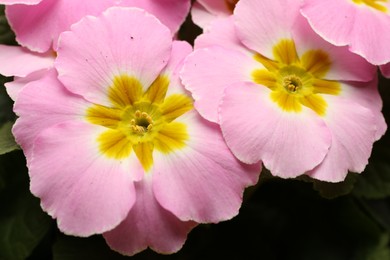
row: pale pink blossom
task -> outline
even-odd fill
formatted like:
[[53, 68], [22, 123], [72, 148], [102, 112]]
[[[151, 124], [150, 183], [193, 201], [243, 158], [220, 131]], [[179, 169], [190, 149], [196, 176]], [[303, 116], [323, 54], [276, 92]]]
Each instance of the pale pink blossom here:
[[180, 83], [178, 75], [183, 59], [193, 50], [188, 43], [172, 40], [171, 31], [153, 16], [140, 9], [112, 7], [98, 17], [88, 16], [73, 26], [71, 30], [60, 35], [55, 66], [39, 80], [27, 84], [20, 92], [14, 109], [18, 116], [13, 133], [26, 154], [29, 171], [31, 192], [41, 199], [41, 207], [56, 219], [60, 230], [70, 235], [85, 236], [102, 233], [111, 248], [123, 254], [132, 255], [149, 247], [157, 252], [166, 253], [175, 252], [181, 248], [189, 231], [198, 223], [217, 222], [229, 219], [237, 214], [240, 207], [244, 188], [256, 183], [260, 170], [260, 164], [248, 166], [238, 161], [226, 146], [218, 125], [205, 120], [193, 109], [192, 100]]
[[307, 19], [314, 31], [327, 41], [338, 46], [348, 46], [350, 51], [361, 56], [374, 65], [381, 65], [390, 62], [390, 14], [390, 2], [385, 0], [329, 0], [325, 1], [321, 0], [304, 0], [301, 12]]
[[274, 1], [270, 0], [239, 0], [233, 16], [215, 21], [206, 33], [197, 38], [194, 52], [186, 59], [181, 75], [184, 85], [192, 94], [195, 100], [195, 106], [204, 118], [220, 124], [226, 142], [237, 158], [246, 163], [255, 163], [261, 161], [274, 175], [289, 179], [304, 174], [323, 181], [336, 182], [343, 181], [349, 171], [362, 172], [368, 162], [373, 142], [381, 137], [387, 128], [381, 111], [382, 103], [376, 87], [376, 68], [359, 56], [348, 51], [347, 47], [337, 47], [325, 41], [314, 32], [301, 14], [299, 1], [293, 0]]

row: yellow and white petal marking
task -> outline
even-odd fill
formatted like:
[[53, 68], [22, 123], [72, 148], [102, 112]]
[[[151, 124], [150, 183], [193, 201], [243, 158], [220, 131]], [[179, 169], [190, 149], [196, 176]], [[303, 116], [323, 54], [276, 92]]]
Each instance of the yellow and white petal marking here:
[[352, 0], [353, 3], [360, 5], [365, 5], [382, 12], [386, 13], [387, 11], [387, 7], [383, 5], [383, 3], [387, 3], [387, 0]]
[[133, 150], [145, 171], [150, 170], [153, 163], [153, 151], [156, 150], [163, 153], [169, 153], [175, 150], [185, 147], [186, 142], [189, 138], [186, 125], [182, 123], [173, 121], [178, 117], [189, 111], [193, 108], [193, 103], [191, 98], [183, 94], [173, 94], [166, 97], [169, 81], [168, 77], [160, 75], [146, 91], [143, 91], [142, 85], [136, 78], [126, 75], [120, 75], [114, 78], [112, 85], [108, 90], [108, 98], [111, 104], [109, 107], [96, 104], [88, 108], [86, 118], [91, 123], [103, 126], [108, 129], [97, 138], [101, 152], [107, 157], [117, 159], [122, 159], [128, 157]]
[[332, 66], [330, 59], [327, 53], [321, 50], [311, 50], [307, 51], [300, 57], [298, 56], [294, 41], [289, 39], [283, 39], [273, 47], [273, 60], [267, 58], [257, 53], [254, 58], [264, 66], [264, 69], [257, 69], [252, 72], [252, 78], [257, 83], [267, 87], [271, 90], [270, 98], [284, 111], [298, 113], [302, 111], [302, 106], [308, 107], [321, 116], [325, 116], [327, 104], [325, 100], [321, 95], [323, 94], [334, 95], [338, 95], [341, 90], [340, 84], [336, 81], [327, 80], [323, 78]]

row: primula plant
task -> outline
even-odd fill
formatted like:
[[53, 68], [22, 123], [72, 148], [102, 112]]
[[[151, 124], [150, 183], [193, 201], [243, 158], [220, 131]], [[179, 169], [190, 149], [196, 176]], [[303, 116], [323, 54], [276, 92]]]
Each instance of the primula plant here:
[[244, 0], [84, 0], [3, 0], [0, 24], [0, 72], [3, 87], [0, 92], [0, 259], [221, 259], [390, 259], [390, 139], [386, 131], [390, 116], [389, 56], [388, 43], [390, 23], [388, 1]]

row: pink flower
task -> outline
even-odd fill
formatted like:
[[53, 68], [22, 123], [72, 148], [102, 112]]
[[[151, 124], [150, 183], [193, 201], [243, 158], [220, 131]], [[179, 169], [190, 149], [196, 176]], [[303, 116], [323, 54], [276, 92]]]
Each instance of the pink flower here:
[[6, 7], [6, 14], [9, 22], [12, 28], [15, 32], [17, 41], [24, 47], [13, 47], [0, 45], [0, 73], [7, 76], [16, 76], [15, 80], [6, 84], [7, 91], [11, 98], [15, 100], [21, 88], [27, 83], [43, 76], [52, 65], [54, 60], [58, 37], [63, 31], [69, 30], [71, 25], [87, 15], [98, 15], [109, 7], [116, 5], [136, 7], [142, 8], [158, 17], [162, 22], [170, 28], [173, 35], [177, 31], [184, 20], [189, 10], [190, 4], [190, 0], [97, 0], [45, 0], [35, 5], [15, 5]]
[[143, 8], [144, 9], [157, 17], [175, 33], [177, 31], [187, 15], [190, 5], [190, 0], [86, 0], [82, 1], [74, 0], [45, 0], [34, 6], [24, 5], [6, 6], [6, 12], [7, 18], [16, 35], [16, 39], [21, 45], [26, 47], [33, 51], [42, 52], [46, 52], [52, 48], [56, 51], [57, 40], [60, 33], [69, 29], [71, 25], [79, 20], [86, 15], [98, 15], [109, 7], [114, 6], [127, 6]]
[[375, 65], [379, 65], [384, 64], [390, 61], [390, 36], [389, 32], [390, 24], [390, 2], [385, 0], [347, 0], [349, 1], [331, 0], [326, 1], [320, 0], [305, 0], [301, 12], [306, 17], [314, 31], [327, 41], [338, 46], [349, 46], [349, 50], [363, 57], [371, 63]]
[[115, 250], [127, 255], [132, 255], [148, 247], [158, 252], [171, 253], [180, 249], [189, 231], [198, 223], [217, 222], [231, 218], [237, 214], [242, 201], [242, 194], [245, 187], [256, 183], [261, 165], [246, 166], [235, 159], [224, 142], [218, 126], [203, 119], [193, 108], [193, 102], [181, 85], [178, 76], [182, 61], [191, 51], [191, 46], [184, 42], [172, 41], [171, 32], [154, 17], [139, 8], [113, 8], [107, 10], [99, 17], [88, 16], [72, 27], [71, 31], [61, 33], [55, 66], [59, 74], [53, 69], [38, 81], [26, 84], [15, 103], [15, 111], [19, 117], [12, 131], [26, 154], [31, 180], [30, 185], [31, 192], [41, 199], [41, 205], [57, 222], [60, 230], [68, 234], [82, 236], [103, 233], [108, 244]]
[[23, 4], [30, 5], [34, 5], [39, 3], [43, 0], [0, 0], [0, 4], [6, 5]]
[[343, 181], [348, 171], [362, 172], [368, 162], [373, 142], [382, 136], [386, 127], [381, 111], [382, 103], [376, 88], [376, 69], [359, 56], [349, 52], [346, 47], [335, 47], [316, 35], [299, 11], [299, 1], [291, 0], [278, 1], [268, 0], [242, 0], [237, 4], [234, 16], [216, 21], [206, 34], [201, 35], [196, 41], [195, 46], [196, 50], [186, 59], [181, 75], [184, 85], [192, 94], [195, 100], [195, 106], [203, 117], [213, 122], [218, 122], [221, 126], [225, 141], [237, 158], [246, 163], [255, 163], [261, 161], [274, 175], [287, 178], [306, 174], [323, 181], [336, 182]]
[[191, 15], [194, 23], [204, 29], [210, 25], [212, 21], [213, 21], [219, 17], [226, 17], [232, 15], [236, 4], [239, 0], [197, 0], [193, 5], [191, 11]]

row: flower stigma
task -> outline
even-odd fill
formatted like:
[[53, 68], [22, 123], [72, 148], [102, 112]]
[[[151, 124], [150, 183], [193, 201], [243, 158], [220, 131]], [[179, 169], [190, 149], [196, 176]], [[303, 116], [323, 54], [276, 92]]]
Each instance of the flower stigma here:
[[285, 89], [290, 92], [293, 93], [297, 92], [302, 86], [302, 82], [301, 82], [300, 78], [295, 75], [289, 75], [283, 79]]
[[152, 117], [149, 114], [145, 112], [141, 112], [140, 110], [136, 110], [135, 114], [134, 112], [134, 117], [130, 122], [132, 131], [137, 134], [143, 134], [151, 130], [153, 126], [153, 121]]

